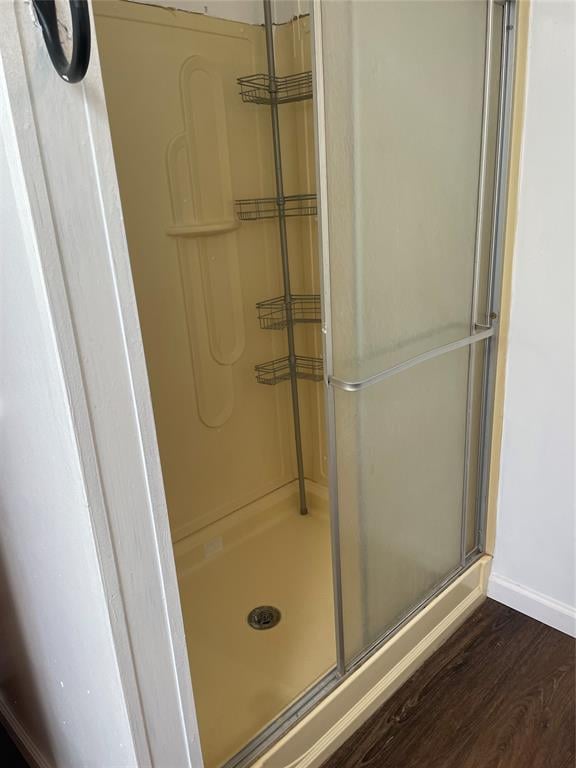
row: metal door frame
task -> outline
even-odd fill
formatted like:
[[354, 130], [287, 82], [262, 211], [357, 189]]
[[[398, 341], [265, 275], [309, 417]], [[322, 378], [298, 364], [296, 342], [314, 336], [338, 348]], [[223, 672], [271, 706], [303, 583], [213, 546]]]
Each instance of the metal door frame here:
[[[494, 4], [503, 7], [496, 158], [490, 251], [490, 274], [486, 315], [492, 319], [489, 325], [473, 333], [472, 323], [470, 335], [457, 341], [438, 347], [363, 379], [345, 380], [334, 376], [331, 307], [327, 173], [323, 70], [322, 29], [322, 2], [312, 2], [313, 55], [316, 131], [319, 237], [321, 260], [322, 330], [323, 337], [331, 528], [337, 652], [337, 669], [340, 676], [346, 676], [375, 652], [412, 617], [428, 604], [468, 567], [484, 553], [496, 366], [499, 335], [499, 312], [501, 300], [503, 258], [509, 172], [513, 85], [516, 46], [517, 0], [487, 0], [487, 30], [481, 154], [484, 158], [487, 123], [492, 14]], [[476, 546], [470, 554], [465, 551], [465, 507], [463, 503], [460, 566], [415, 606], [411, 607], [404, 618], [356, 656], [347, 667], [345, 662], [341, 565], [340, 556], [338, 482], [335, 411], [335, 390], [358, 392], [418, 364], [466, 346], [470, 347], [484, 342], [486, 352], [482, 377], [481, 424], [481, 442], [479, 460], [480, 481], [477, 502], [477, 531]], [[480, 256], [476, 246], [475, 252], [473, 308], [476, 306], [476, 274]], [[469, 387], [467, 426], [468, 433], [470, 416], [470, 391]], [[479, 179], [483, 186], [484, 164]], [[479, 209], [483, 201], [479, 193]]]

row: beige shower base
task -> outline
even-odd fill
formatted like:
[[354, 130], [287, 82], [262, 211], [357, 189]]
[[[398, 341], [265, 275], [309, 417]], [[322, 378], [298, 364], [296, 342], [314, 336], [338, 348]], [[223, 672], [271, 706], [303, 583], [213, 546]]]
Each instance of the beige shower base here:
[[[176, 544], [175, 553], [196, 707], [206, 768], [216, 768], [232, 756], [335, 664], [335, 648], [329, 520], [326, 489], [309, 482], [308, 487], [309, 515], [301, 516], [298, 512], [297, 488], [291, 483]], [[276, 627], [263, 631], [254, 630], [247, 624], [247, 614], [258, 605], [274, 605], [281, 611], [282, 619]]]

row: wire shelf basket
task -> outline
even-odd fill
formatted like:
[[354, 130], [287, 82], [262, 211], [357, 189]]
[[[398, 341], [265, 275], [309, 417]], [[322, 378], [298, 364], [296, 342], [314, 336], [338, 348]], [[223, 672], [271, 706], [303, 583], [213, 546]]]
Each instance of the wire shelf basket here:
[[[235, 201], [235, 208], [238, 218], [243, 221], [265, 219], [278, 218], [278, 198], [272, 197], [265, 198], [243, 199]], [[310, 216], [317, 215], [317, 202], [315, 194], [299, 194], [299, 195], [284, 196], [284, 213], [286, 217], [301, 216]]]
[[[287, 356], [264, 363], [255, 366], [256, 378], [259, 383], [269, 385], [275, 385], [279, 383], [290, 379], [290, 358]], [[321, 381], [323, 378], [323, 368], [322, 359], [318, 358], [302, 356], [296, 356], [296, 374], [298, 379], [314, 381]]]
[[269, 105], [273, 103], [278, 104], [302, 101], [312, 98], [312, 72], [308, 71], [296, 74], [272, 77], [267, 74], [255, 74], [238, 78], [237, 81], [240, 87], [240, 94], [243, 102]]
[[[256, 304], [260, 328], [267, 330], [281, 330], [287, 327], [287, 314], [284, 296], [262, 301]], [[320, 295], [297, 295], [293, 294], [291, 298], [292, 314], [292, 322], [297, 323], [321, 323], [321, 308]]]

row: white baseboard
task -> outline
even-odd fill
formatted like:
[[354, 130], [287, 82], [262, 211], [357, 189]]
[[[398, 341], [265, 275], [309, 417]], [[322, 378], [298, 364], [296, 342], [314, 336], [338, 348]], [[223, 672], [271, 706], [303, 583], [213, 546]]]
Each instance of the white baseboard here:
[[5, 729], [12, 738], [16, 745], [31, 768], [54, 768], [30, 737], [28, 733], [20, 721], [14, 714], [5, 700], [0, 695], [0, 721]]
[[555, 600], [543, 594], [521, 585], [493, 572], [489, 578], [488, 587], [488, 596], [524, 614], [571, 636], [576, 637], [576, 608]]
[[342, 682], [334, 691], [254, 764], [253, 768], [318, 768], [378, 707], [382, 705], [465, 620], [485, 599], [491, 557], [485, 556], [472, 566], [409, 622], [364, 664]]

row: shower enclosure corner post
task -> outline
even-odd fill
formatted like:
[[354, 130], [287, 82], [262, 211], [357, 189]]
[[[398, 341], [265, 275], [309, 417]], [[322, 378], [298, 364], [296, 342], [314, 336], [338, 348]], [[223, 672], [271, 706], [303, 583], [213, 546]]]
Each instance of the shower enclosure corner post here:
[[308, 512], [307, 506], [303, 458], [296, 357], [294, 331], [287, 236], [281, 148], [278, 106], [276, 95], [276, 79], [271, 0], [263, 0], [266, 40], [266, 47], [272, 130], [276, 187], [276, 200], [278, 211], [279, 233], [283, 281], [291, 391], [298, 480], [300, 513], [304, 515]]
[[[502, 286], [509, 176], [510, 146], [512, 139], [512, 118], [516, 53], [516, 34], [518, 14], [518, 0], [492, 0], [503, 7], [500, 71], [500, 82], [496, 155], [496, 169], [490, 241], [490, 251], [489, 280], [485, 310], [487, 323], [492, 324], [499, 330], [500, 321], [499, 315], [502, 296]], [[483, 439], [480, 447], [479, 466], [480, 480], [477, 498], [477, 547], [484, 551], [486, 547], [490, 457], [491, 457], [497, 356], [499, 332], [488, 348], [487, 360], [484, 366], [482, 381], [482, 423], [484, 427]]]
[[329, 504], [331, 537], [332, 575], [334, 602], [334, 623], [336, 646], [336, 666], [338, 677], [346, 675], [346, 663], [344, 633], [344, 617], [340, 538], [340, 527], [337, 470], [335, 391], [331, 384], [333, 374], [332, 315], [330, 285], [330, 252], [329, 243], [326, 138], [324, 111], [324, 65], [322, 43], [322, 5], [318, 2], [311, 5], [313, 86], [314, 92], [315, 153], [318, 209], [318, 238], [320, 257], [320, 278], [322, 302], [322, 343], [324, 364], [325, 419], [327, 436]]

